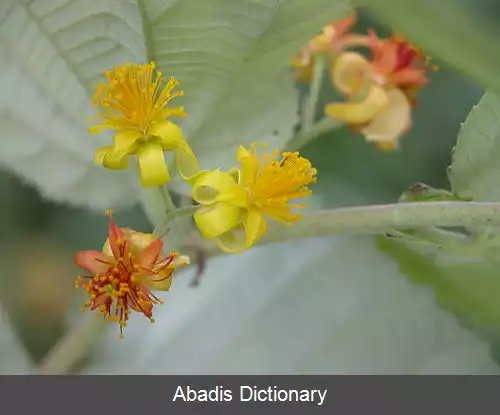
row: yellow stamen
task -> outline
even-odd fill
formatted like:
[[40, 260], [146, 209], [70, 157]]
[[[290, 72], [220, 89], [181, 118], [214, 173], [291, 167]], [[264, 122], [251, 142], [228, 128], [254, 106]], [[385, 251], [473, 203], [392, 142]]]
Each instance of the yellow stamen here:
[[250, 203], [272, 219], [285, 223], [295, 222], [302, 216], [291, 211], [292, 208], [299, 208], [307, 206], [307, 204], [300, 204], [290, 205], [290, 201], [299, 198], [309, 196], [312, 191], [306, 186], [315, 182], [317, 171], [312, 166], [310, 161], [300, 156], [298, 152], [287, 152], [283, 153], [280, 160], [276, 160], [280, 151], [276, 151], [271, 154], [264, 152], [260, 157], [254, 144], [249, 151], [240, 147], [240, 159], [242, 175], [242, 184], [246, 187], [250, 197]]
[[154, 79], [155, 64], [136, 65], [128, 62], [123, 65], [105, 72], [107, 83], [99, 84], [97, 90], [92, 99], [94, 106], [100, 110], [97, 115], [101, 123], [91, 128], [90, 132], [96, 133], [104, 129], [127, 130], [136, 130], [147, 136], [149, 127], [155, 122], [163, 121], [168, 115], [185, 116], [183, 107], [169, 109], [165, 108], [169, 101], [176, 97], [183, 95], [183, 91], [172, 92], [179, 83], [173, 76], [166, 83], [161, 72], [157, 72]]

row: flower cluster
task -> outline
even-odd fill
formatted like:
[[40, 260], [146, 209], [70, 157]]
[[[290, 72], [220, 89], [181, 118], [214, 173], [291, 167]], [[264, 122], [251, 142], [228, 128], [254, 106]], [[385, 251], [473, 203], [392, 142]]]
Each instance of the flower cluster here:
[[[109, 169], [121, 170], [128, 168], [131, 155], [136, 157], [142, 185], [146, 187], [163, 186], [171, 180], [163, 152], [173, 152], [179, 176], [192, 187], [192, 198], [198, 207], [193, 217], [202, 235], [216, 243], [225, 253], [238, 253], [253, 246], [266, 231], [268, 218], [290, 225], [302, 216], [293, 210], [306, 206], [304, 202], [293, 204], [289, 202], [309, 196], [312, 192], [307, 186], [316, 181], [316, 171], [309, 161], [295, 152], [259, 152], [254, 144], [249, 150], [241, 146], [237, 152], [239, 166], [228, 170], [202, 170], [180, 127], [172, 122], [170, 117], [187, 117], [183, 107], [167, 108], [173, 98], [181, 96], [183, 92], [173, 92], [179, 83], [174, 77], [165, 83], [162, 74], [156, 71], [154, 63], [143, 65], [126, 63], [104, 73], [108, 82], [99, 85], [93, 99], [94, 105], [98, 110], [97, 116], [98, 124], [90, 128], [90, 133], [97, 133], [105, 129], [115, 130], [113, 144], [96, 150], [95, 161]], [[77, 253], [75, 260], [78, 266], [89, 274], [77, 277], [75, 287], [84, 288], [89, 298], [83, 309], [97, 310], [106, 319], [118, 322], [122, 334], [132, 311], [141, 313], [152, 321], [153, 307], [162, 302], [151, 290], [168, 291], [175, 268], [189, 263], [189, 258], [174, 252], [164, 256], [162, 240], [155, 235], [142, 233], [126, 228], [118, 228], [110, 214], [109, 235], [102, 251], [85, 251]], [[319, 50], [322, 46], [317, 41], [314, 47]]]
[[[349, 30], [355, 22], [355, 17], [334, 23], [323, 30], [323, 34], [315, 38], [292, 59], [291, 65], [298, 80], [310, 82], [313, 71], [314, 59], [326, 58], [330, 69], [331, 84], [346, 98], [346, 102], [329, 103], [325, 108], [326, 115], [346, 123], [355, 131], [361, 133], [367, 141], [372, 142], [381, 150], [393, 150], [399, 148], [399, 139], [410, 129], [412, 122], [412, 108], [415, 104], [415, 95], [428, 81], [426, 71], [436, 67], [429, 65], [429, 58], [419, 49], [402, 37], [397, 35], [382, 40], [371, 30], [367, 36], [350, 34]], [[354, 47], [366, 47], [371, 57], [367, 58], [359, 53], [349, 49]]]
[[[98, 86], [92, 100], [97, 111], [97, 123], [89, 129], [93, 135], [107, 129], [114, 130], [113, 144], [96, 150], [95, 162], [109, 169], [126, 170], [132, 157], [137, 163], [143, 187], [163, 187], [172, 179], [163, 154], [172, 151], [178, 175], [190, 186], [194, 209], [189, 210], [201, 234], [213, 242], [224, 252], [234, 254], [254, 246], [266, 232], [269, 219], [289, 226], [302, 218], [298, 210], [308, 205], [303, 200], [312, 194], [309, 185], [316, 181], [317, 172], [310, 162], [297, 152], [268, 152], [263, 146], [239, 147], [236, 154], [237, 166], [227, 170], [202, 170], [180, 126], [171, 121], [172, 117], [187, 117], [183, 107], [169, 107], [170, 101], [183, 95], [177, 88], [180, 83], [173, 77], [166, 81], [153, 63], [140, 65], [127, 63], [105, 72], [106, 81]], [[410, 128], [415, 92], [428, 82], [426, 72], [429, 68], [429, 60], [421, 51], [399, 36], [381, 39], [372, 31], [367, 36], [349, 32], [356, 22], [356, 17], [348, 17], [329, 25], [292, 58], [291, 65], [297, 81], [315, 82], [316, 69], [327, 63], [333, 86], [346, 98], [345, 102], [329, 103], [325, 108], [325, 114], [346, 123], [382, 149], [396, 149], [399, 138]], [[121, 334], [133, 311], [141, 313], [153, 322], [153, 307], [162, 302], [152, 291], [169, 291], [175, 268], [189, 264], [189, 257], [174, 252], [163, 253], [163, 240], [155, 235], [118, 227], [110, 215], [108, 238], [101, 251], [84, 251], [76, 254], [76, 264], [88, 274], [77, 277], [75, 286], [84, 289], [89, 298], [83, 309], [97, 310], [106, 319], [118, 322]], [[354, 46], [368, 48], [370, 59], [353, 51]], [[170, 205], [168, 214], [178, 214], [182, 210]]]

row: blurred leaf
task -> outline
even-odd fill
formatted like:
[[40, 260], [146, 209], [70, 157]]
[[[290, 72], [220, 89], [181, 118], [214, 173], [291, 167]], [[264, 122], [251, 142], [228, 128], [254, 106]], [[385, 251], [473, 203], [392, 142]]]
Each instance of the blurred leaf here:
[[421, 46], [430, 55], [446, 62], [464, 73], [469, 75], [482, 87], [500, 92], [500, 79], [498, 75], [500, 68], [500, 50], [496, 41], [499, 35], [498, 26], [488, 25], [476, 15], [472, 15], [464, 6], [455, 0], [353, 0], [355, 5], [365, 6], [379, 18], [393, 29], [403, 34]]
[[431, 286], [435, 291], [438, 301], [452, 311], [469, 319], [486, 324], [495, 324], [500, 326], [500, 281], [497, 263], [469, 262], [462, 261], [458, 259], [446, 258], [438, 254], [432, 255], [426, 255], [403, 244], [380, 237], [378, 245], [381, 249], [396, 258], [400, 265], [400, 270], [407, 275], [415, 283]]
[[500, 97], [488, 91], [478, 103], [474, 106], [462, 127], [459, 134], [456, 147], [453, 153], [452, 163], [448, 174], [454, 191], [461, 197], [470, 197], [478, 201], [487, 201], [496, 202], [500, 201], [500, 166], [499, 162], [500, 156]]
[[231, 373], [264, 374], [374, 373], [381, 374], [440, 373], [457, 374], [498, 373], [498, 368], [489, 357], [486, 345], [458, 326], [455, 319], [434, 305], [433, 296], [428, 289], [410, 284], [398, 271], [395, 263], [378, 252], [372, 238], [343, 237], [316, 239], [255, 249], [237, 256], [223, 256], [210, 260], [201, 285], [195, 289], [188, 287], [194, 270], [178, 274], [164, 305], [156, 310], [156, 322], [153, 326], [142, 318], [134, 318], [127, 328], [124, 341], [117, 342], [117, 327], [110, 327], [111, 338], [105, 340], [102, 350], [89, 369], [88, 373], [223, 374]]
[[0, 306], [0, 348], [1, 352], [0, 357], [0, 375], [27, 374], [30, 370], [32, 364], [22, 346], [12, 331], [11, 328], [8, 317], [3, 309]]
[[296, 0], [217, 0], [206, 2], [195, 0], [174, 1], [152, 0], [104, 0], [90, 3], [86, 0], [49, 2], [42, 0], [25, 1], [5, 0], [0, 7], [0, 86], [3, 92], [0, 101], [0, 163], [39, 188], [45, 197], [103, 211], [111, 205], [131, 203], [137, 199], [135, 172], [115, 172], [92, 165], [94, 149], [111, 142], [111, 134], [89, 135], [86, 118], [94, 114], [89, 100], [95, 84], [102, 80], [104, 70], [127, 61], [141, 63], [154, 58], [165, 75], [178, 77], [187, 95], [183, 101], [190, 116], [183, 127], [206, 168], [226, 165], [234, 159], [236, 146], [260, 140], [281, 144], [287, 139], [296, 121], [297, 99], [288, 65], [290, 56], [325, 24], [348, 14], [347, 0], [312, 0], [306, 3]]
[[498, 300], [500, 296], [500, 281], [497, 262], [468, 262], [436, 253], [430, 255], [400, 243], [383, 238], [379, 238], [378, 246], [397, 260], [401, 271], [414, 283], [428, 286], [432, 288], [440, 305], [458, 315], [465, 325], [492, 343], [496, 359], [500, 358], [500, 304]]

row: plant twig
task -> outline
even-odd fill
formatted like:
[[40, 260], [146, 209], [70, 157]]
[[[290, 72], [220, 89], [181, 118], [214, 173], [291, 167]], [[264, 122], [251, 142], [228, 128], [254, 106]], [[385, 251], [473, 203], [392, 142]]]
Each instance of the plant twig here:
[[53, 348], [43, 360], [39, 366], [35, 371], [35, 374], [52, 375], [69, 373], [68, 372], [78, 360], [86, 357], [89, 351], [103, 332], [107, 322], [100, 318], [98, 318], [94, 315], [89, 315], [84, 323], [69, 331]]

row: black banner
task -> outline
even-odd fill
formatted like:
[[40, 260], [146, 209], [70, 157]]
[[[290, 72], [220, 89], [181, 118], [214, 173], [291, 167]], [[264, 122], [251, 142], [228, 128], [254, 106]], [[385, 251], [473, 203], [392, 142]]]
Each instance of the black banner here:
[[305, 414], [321, 412], [331, 414], [427, 415], [432, 414], [497, 414], [500, 407], [500, 376], [494, 376], [1, 376], [0, 381], [0, 400], [3, 414], [17, 414], [48, 413], [52, 415], [127, 414], [231, 414]]

